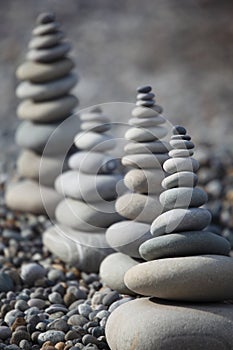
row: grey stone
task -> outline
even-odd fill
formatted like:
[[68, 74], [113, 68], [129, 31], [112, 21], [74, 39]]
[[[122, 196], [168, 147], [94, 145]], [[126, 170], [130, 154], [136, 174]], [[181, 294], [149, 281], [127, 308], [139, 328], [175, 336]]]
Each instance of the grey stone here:
[[155, 94], [150, 92], [145, 92], [137, 94], [137, 100], [151, 100], [155, 98]]
[[156, 237], [148, 240], [141, 245], [139, 249], [142, 258], [146, 260], [151, 260], [170, 257], [186, 256], [195, 255], [211, 254], [222, 255], [229, 255], [230, 249], [230, 245], [228, 241], [224, 238], [213, 233], [205, 231], [189, 231], [191, 232], [175, 233], [169, 234], [162, 236]]
[[0, 339], [4, 341], [4, 340], [8, 339], [11, 335], [11, 333], [12, 333], [10, 328], [6, 326], [0, 326]]
[[55, 17], [54, 13], [50, 12], [47, 12], [39, 14], [36, 20], [37, 25], [44, 24], [50, 23], [55, 21]]
[[44, 267], [36, 263], [30, 263], [22, 265], [21, 272], [21, 277], [25, 282], [26, 283], [30, 285], [34, 284], [35, 281], [42, 278], [46, 275], [46, 271]]
[[126, 272], [124, 280], [128, 288], [139, 294], [170, 300], [184, 301], [205, 302], [232, 300], [233, 296], [233, 277], [232, 273], [233, 265], [233, 258], [221, 255], [201, 255], [194, 256], [160, 259], [151, 261], [134, 266]]
[[122, 158], [122, 164], [125, 166], [130, 166], [136, 168], [148, 169], [152, 168], [157, 169], [162, 169], [162, 164], [168, 159], [168, 155], [165, 153], [163, 154], [131, 154], [127, 155]]
[[107, 131], [111, 129], [111, 123], [100, 123], [95, 121], [89, 122], [83, 122], [81, 125], [81, 129], [84, 131], [91, 131], [99, 133], [102, 133]]
[[162, 115], [157, 115], [159, 116], [149, 118], [145, 118], [141, 119], [137, 118], [133, 118], [129, 119], [129, 124], [134, 126], [137, 127], [151, 127], [156, 126], [162, 124], [163, 124], [167, 121], [166, 120]]
[[28, 45], [29, 49], [40, 49], [49, 48], [56, 45], [63, 39], [64, 35], [64, 33], [60, 31], [57, 32], [52, 34], [51, 34], [40, 36], [36, 36], [31, 39]]
[[152, 89], [152, 87], [148, 85], [144, 85], [146, 86], [140, 86], [137, 88], [137, 92], [140, 93], [144, 93], [142, 94], [149, 93]]
[[[141, 350], [163, 350], [184, 349], [195, 350], [199, 349], [212, 350], [232, 350], [232, 343], [231, 330], [233, 326], [233, 306], [225, 304], [187, 304], [171, 303], [163, 301], [158, 301], [151, 298], [141, 298], [124, 304], [115, 310], [108, 319], [106, 327], [106, 337], [111, 350], [115, 350], [119, 349], [130, 350], [134, 349]], [[127, 316], [127, 323], [125, 321]]]
[[48, 34], [53, 33], [58, 31], [60, 27], [59, 23], [55, 22], [50, 22], [52, 23], [41, 24], [37, 26], [37, 27], [33, 29], [33, 34], [34, 36], [38, 36]]
[[193, 150], [185, 149], [174, 149], [169, 151], [169, 156], [173, 158], [180, 157], [190, 157], [194, 154]]
[[184, 158], [180, 157], [182, 158], [173, 158], [169, 159], [165, 162], [163, 166], [165, 171], [170, 174], [174, 174], [173, 173], [186, 171], [193, 172], [195, 173], [198, 169], [199, 167], [199, 163], [196, 159], [192, 158]]
[[168, 189], [162, 193], [161, 194], [159, 199], [163, 207], [167, 209], [180, 208], [197, 207], [201, 206], [207, 202], [208, 198], [207, 194], [202, 189], [198, 188], [182, 187], [177, 188]]
[[8, 274], [2, 271], [0, 273], [0, 292], [6, 292], [10, 291], [14, 289], [14, 284], [12, 280]]
[[192, 172], [185, 171], [181, 171], [183, 172], [175, 173], [164, 178], [164, 179], [161, 184], [163, 188], [168, 189], [175, 187], [194, 187], [197, 185], [198, 179], [197, 175]]
[[65, 335], [65, 333], [61, 331], [53, 330], [49, 330], [43, 333], [40, 333], [38, 337], [38, 343], [41, 345], [47, 341], [49, 341], [53, 343], [55, 345], [56, 343], [64, 341]]
[[31, 298], [27, 303], [29, 307], [37, 307], [39, 309], [43, 309], [45, 305], [45, 300], [37, 298]]
[[82, 150], [88, 150], [94, 152], [102, 152], [113, 149], [116, 145], [116, 142], [111, 136], [97, 133], [89, 131], [90, 132], [82, 132], [76, 135], [74, 142], [77, 147]]
[[151, 154], [152, 153], [166, 153], [171, 149], [170, 144], [164, 141], [154, 141], [152, 142], [130, 142], [124, 147], [124, 151], [128, 154], [138, 154], [143, 153], [143, 154], [147, 153]]
[[156, 127], [145, 128], [137, 127], [133, 127], [128, 130], [125, 135], [125, 137], [127, 140], [141, 142], [152, 141], [157, 140], [166, 136], [167, 132], [166, 128], [165, 128], [158, 126], [154, 126]]
[[135, 107], [132, 111], [132, 116], [138, 118], [147, 118], [156, 117], [157, 115], [162, 113], [162, 108], [160, 106], [156, 106], [156, 105], [152, 107], [154, 108], [149, 108], [141, 106], [139, 106]]
[[117, 168], [118, 164], [117, 160], [112, 157], [109, 155], [101, 153], [93, 152], [83, 152], [81, 151], [76, 153], [70, 157], [68, 163], [71, 169], [78, 170], [79, 170], [84, 173], [89, 174], [100, 174], [105, 173], [107, 174], [112, 172]]
[[95, 109], [94, 111], [86, 112], [81, 113], [80, 118], [81, 121], [86, 123], [89, 122], [94, 122], [103, 123], [101, 124], [107, 123], [107, 125], [110, 121], [108, 117], [103, 114], [101, 109]]
[[193, 149], [194, 147], [194, 145], [192, 141], [176, 139], [174, 139], [170, 141], [170, 144], [173, 148], [178, 149]]
[[142, 193], [156, 194], [160, 194], [162, 190], [161, 183], [164, 178], [164, 173], [162, 170], [156, 169], [148, 169], [144, 170], [138, 169], [133, 169], [129, 171], [126, 174], [124, 178], [124, 182], [127, 188], [133, 192]]
[[162, 214], [154, 220], [151, 226], [151, 232], [153, 236], [158, 236], [169, 233], [174, 232], [178, 232], [196, 230], [201, 230], [210, 224], [211, 220], [211, 216], [210, 212], [206, 209], [200, 208], [195, 208], [183, 209], [179, 208], [177, 209], [173, 209], [166, 212]]
[[61, 43], [55, 46], [47, 48], [36, 50], [38, 49], [31, 49], [27, 54], [27, 59], [33, 61], [37, 61], [43, 63], [50, 63], [64, 57], [71, 49], [71, 45], [67, 42], [61, 42]]

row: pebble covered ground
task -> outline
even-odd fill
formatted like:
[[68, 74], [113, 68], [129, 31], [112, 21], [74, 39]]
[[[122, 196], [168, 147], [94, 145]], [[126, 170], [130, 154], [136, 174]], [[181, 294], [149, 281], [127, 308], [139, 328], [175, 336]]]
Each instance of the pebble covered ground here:
[[[105, 350], [109, 349], [105, 336], [105, 324], [110, 313], [122, 303], [134, 299], [126, 295], [122, 295], [103, 286], [97, 274], [86, 274], [73, 267], [64, 264], [49, 253], [42, 245], [41, 234], [51, 223], [43, 216], [38, 217], [11, 212], [4, 205], [4, 192], [7, 175], [1, 173], [0, 178], [0, 326], [0, 349], [13, 350], [23, 349], [41, 350], [76, 350], [81, 349], [92, 350], [101, 349]], [[203, 186], [209, 195], [208, 207], [211, 211], [213, 216], [213, 228], [216, 234], [223, 234], [233, 244], [233, 154], [225, 150], [216, 152], [208, 148], [199, 148], [195, 155], [201, 164], [199, 172], [199, 185]]]

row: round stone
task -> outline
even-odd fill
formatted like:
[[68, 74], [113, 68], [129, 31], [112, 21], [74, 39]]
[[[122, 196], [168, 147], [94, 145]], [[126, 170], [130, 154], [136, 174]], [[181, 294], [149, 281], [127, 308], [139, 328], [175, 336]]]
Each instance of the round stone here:
[[64, 33], [60, 31], [60, 32], [55, 33], [53, 34], [40, 36], [34, 37], [31, 40], [28, 45], [29, 49], [42, 49], [52, 47], [56, 45], [63, 39], [64, 35]]
[[117, 184], [122, 178], [122, 176], [117, 174], [106, 175], [102, 174], [100, 175], [84, 174], [80, 172], [74, 170], [70, 170], [62, 174], [57, 178], [55, 182], [55, 186], [56, 190], [64, 196], [75, 198], [79, 200], [83, 200], [88, 203], [96, 202], [104, 200], [108, 200], [107, 201], [115, 199], [117, 196], [116, 188]]
[[151, 168], [158, 169], [162, 169], [162, 165], [168, 158], [168, 154], [164, 153], [165, 154], [131, 154], [127, 155], [122, 158], [122, 163], [124, 166], [128, 166], [136, 168], [148, 169]]
[[45, 123], [61, 121], [68, 117], [77, 104], [78, 102], [77, 98], [72, 95], [67, 95], [57, 99], [49, 101], [41, 102], [34, 102], [31, 100], [26, 100], [21, 102], [17, 110], [17, 114], [20, 119], [31, 120], [31, 121]]
[[42, 102], [46, 100], [54, 99], [66, 94], [76, 85], [77, 81], [77, 77], [73, 74], [69, 74], [62, 78], [49, 82], [41, 84], [35, 84], [25, 81], [20, 84], [16, 90], [16, 94], [18, 98], [23, 99], [32, 99], [37, 102]]
[[36, 263], [30, 263], [22, 265], [21, 272], [21, 277], [24, 281], [26, 283], [30, 285], [33, 285], [37, 279], [39, 279], [43, 278], [46, 274], [46, 269], [42, 266]]
[[211, 216], [210, 212], [206, 209], [200, 208], [194, 208], [184, 209], [178, 208], [180, 209], [173, 209], [166, 212], [162, 214], [154, 220], [151, 226], [151, 232], [153, 236], [158, 236], [169, 233], [173, 232], [192, 231], [197, 231], [203, 229], [210, 224], [211, 220]]
[[145, 170], [137, 169], [133, 169], [126, 173], [126, 174], [124, 178], [124, 182], [127, 188], [131, 190], [133, 192], [141, 193], [156, 194], [160, 194], [162, 190], [161, 183], [164, 178], [164, 173], [162, 170], [156, 169], [149, 169]]
[[42, 13], [38, 15], [36, 22], [38, 24], [45, 24], [50, 23], [55, 21], [55, 17], [54, 13], [50, 13], [48, 12], [46, 13]]
[[55, 209], [62, 197], [52, 188], [40, 185], [36, 182], [29, 180], [24, 180], [14, 184], [10, 184], [7, 189], [6, 196], [6, 202], [8, 207], [13, 210], [27, 212], [40, 215], [43, 214], [47, 215], [52, 218], [54, 217]]
[[124, 276], [127, 271], [132, 267], [138, 264], [137, 261], [124, 254], [120, 253], [113, 253], [104, 259], [100, 266], [100, 276], [104, 283], [112, 289], [122, 294], [133, 295], [134, 293], [133, 291], [129, 290], [126, 286], [124, 282]]
[[130, 256], [134, 258], [141, 258], [139, 253], [139, 249], [140, 245], [151, 237], [150, 229], [150, 225], [139, 222], [125, 220], [114, 224], [109, 227], [106, 232], [106, 237], [107, 241], [111, 247], [120, 252]]
[[172, 174], [178, 172], [188, 171], [193, 172], [195, 173], [199, 168], [199, 163], [196, 159], [192, 158], [171, 158], [166, 161], [163, 166], [164, 169], [167, 173]]
[[162, 187], [166, 189], [169, 189], [175, 187], [194, 187], [197, 185], [198, 179], [197, 175], [192, 172], [185, 171], [181, 171], [183, 172], [175, 173], [164, 178], [162, 182]]
[[119, 214], [124, 217], [128, 219], [150, 224], [157, 216], [161, 214], [162, 210], [162, 207], [157, 196], [151, 196], [135, 193], [127, 193], [117, 199], [116, 204], [116, 209]]
[[77, 134], [74, 140], [75, 144], [79, 149], [84, 150], [88, 150], [94, 152], [105, 152], [105, 151], [113, 149], [116, 145], [116, 141], [112, 137], [108, 135], [100, 134], [93, 132], [90, 131], [86, 132], [81, 132]]
[[194, 147], [194, 146], [193, 142], [185, 140], [176, 139], [172, 139], [171, 141], [170, 139], [170, 144], [173, 148], [178, 149], [193, 149]]
[[40, 333], [38, 336], [38, 343], [41, 345], [46, 342], [50, 341], [54, 344], [55, 344], [59, 342], [63, 342], [65, 339], [65, 333], [63, 331], [53, 330], [49, 330], [43, 333]]
[[39, 35], [38, 36], [47, 34], [54, 33], [58, 31], [60, 27], [59, 23], [55, 22], [50, 22], [52, 23], [44, 23], [40, 25], [33, 29], [33, 35], [35, 36]]
[[190, 157], [195, 153], [191, 150], [183, 149], [174, 149], [170, 151], [169, 152], [169, 156], [173, 158], [186, 157]]
[[143, 128], [136, 128], [138, 127], [131, 128], [126, 132], [125, 137], [128, 141], [129, 140], [140, 142], [152, 141], [157, 140], [166, 136], [167, 132], [167, 131], [165, 128], [157, 126], [158, 127], [150, 127], [149, 129]]
[[157, 115], [159, 116], [148, 118], [141, 118], [143, 119], [136, 118], [132, 118], [129, 120], [129, 124], [134, 126], [137, 127], [151, 127], [156, 126], [162, 124], [163, 124], [167, 121], [166, 120], [162, 115]]
[[185, 128], [181, 126], [177, 125], [172, 128], [172, 133], [175, 135], [179, 134], [180, 135], [186, 135], [187, 132]]
[[208, 201], [208, 197], [206, 193], [202, 189], [198, 188], [182, 187], [180, 187], [176, 188], [168, 189], [161, 194], [159, 199], [162, 206], [166, 209], [180, 208], [197, 207], [201, 206], [207, 202]]
[[111, 124], [109, 123], [105, 123], [105, 124], [92, 121], [94, 122], [83, 122], [81, 125], [81, 129], [84, 131], [91, 131], [101, 133], [105, 132], [111, 129]]
[[138, 154], [143, 153], [141, 154], [150, 153], [166, 153], [171, 149], [170, 144], [164, 141], [155, 141], [153, 142], [131, 142], [127, 144], [124, 148], [125, 153], [130, 154]]
[[199, 255], [209, 254], [224, 255], [229, 255], [230, 249], [230, 245], [228, 241], [224, 238], [220, 236], [210, 232], [204, 231], [191, 231], [189, 232], [168, 234], [163, 236], [156, 237], [146, 241], [140, 246], [139, 250], [141, 257], [147, 260], [152, 260], [164, 258], [173, 257]]
[[69, 58], [64, 58], [57, 61], [52, 64], [27, 61], [18, 67], [16, 74], [17, 78], [21, 80], [28, 80], [34, 83], [42, 83], [61, 78], [70, 72], [74, 65], [73, 61]]
[[136, 118], [153, 118], [158, 116], [158, 114], [162, 113], [162, 110], [160, 111], [155, 110], [155, 106], [152, 108], [148, 108], [141, 106], [136, 106], [132, 111], [132, 116]]
[[155, 98], [155, 94], [150, 92], [146, 92], [148, 93], [141, 93], [137, 94], [137, 100], [145, 100], [145, 101], [154, 99]]
[[62, 58], [71, 50], [71, 46], [69, 43], [65, 42], [52, 47], [50, 47], [46, 49], [42, 49], [36, 50], [38, 49], [31, 49], [26, 56], [28, 60], [33, 61], [44, 62], [46, 63], [55, 61]]
[[221, 301], [233, 298], [233, 277], [232, 273], [233, 265], [233, 258], [220, 255], [200, 255], [186, 257], [168, 258], [155, 260], [140, 264], [131, 268], [126, 272], [124, 280], [127, 287], [136, 293], [148, 296], [152, 296], [158, 298], [180, 301], [203, 302]]
[[104, 232], [102, 233], [92, 233], [90, 234], [86, 232], [84, 233], [77, 231], [65, 226], [57, 225], [49, 228], [43, 233], [43, 243], [50, 252], [51, 252], [61, 260], [69, 264], [78, 268], [82, 271], [90, 273], [98, 272], [100, 264], [105, 257], [113, 251], [108, 247], [108, 245], [106, 241]]
[[98, 232], [116, 222], [121, 219], [120, 215], [115, 211], [115, 201], [110, 202], [104, 201], [90, 204], [80, 201], [69, 198], [66, 198], [57, 205], [56, 212], [56, 218], [58, 222], [71, 228], [82, 231], [89, 232]]
[[111, 350], [116, 350], [120, 349], [129, 350], [135, 349], [158, 350], [188, 349], [191, 350], [201, 349], [210, 350], [229, 350], [232, 346], [232, 341], [231, 332], [233, 325], [233, 305], [229, 304], [205, 304], [201, 303], [197, 304], [172, 303], [155, 300], [151, 298], [141, 298], [126, 303], [118, 307], [109, 317], [106, 326], [106, 335], [107, 341]]
[[84, 173], [91, 174], [109, 174], [111, 173], [117, 168], [118, 164], [117, 160], [108, 155], [102, 154], [104, 153], [90, 152], [83, 152], [81, 151], [76, 153], [70, 157], [68, 163], [70, 167], [71, 168], [75, 170], [79, 170]]
[[149, 93], [152, 89], [152, 87], [148, 85], [144, 86], [141, 86], [137, 88], [137, 92], [140, 93]]

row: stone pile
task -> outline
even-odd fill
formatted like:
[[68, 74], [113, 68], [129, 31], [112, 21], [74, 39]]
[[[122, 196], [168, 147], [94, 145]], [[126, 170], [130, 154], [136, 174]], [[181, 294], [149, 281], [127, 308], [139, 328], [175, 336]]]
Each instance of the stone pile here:
[[53, 189], [54, 181], [62, 169], [66, 154], [72, 144], [74, 136], [79, 129], [78, 117], [70, 116], [77, 103], [77, 98], [69, 93], [77, 81], [77, 77], [72, 71], [74, 63], [67, 55], [71, 49], [71, 45], [63, 39], [65, 34], [60, 30], [60, 26], [54, 15], [49, 13], [38, 15], [36, 27], [33, 31], [26, 60], [17, 70], [16, 75], [21, 82], [16, 91], [17, 97], [23, 100], [16, 111], [19, 119], [23, 121], [18, 128], [15, 136], [17, 145], [23, 149], [17, 163], [17, 171], [20, 178], [10, 184], [6, 196], [6, 202], [11, 209], [39, 214], [47, 214], [53, 217], [55, 208], [61, 198], [59, 194]]
[[[153, 298], [143, 298], [130, 302], [116, 310], [111, 316], [108, 322], [106, 331], [107, 339], [112, 350], [120, 348], [127, 350], [135, 346], [138, 350], [147, 349], [196, 349], [203, 348], [207, 350], [214, 349], [233, 349], [230, 335], [233, 324], [233, 306], [222, 303], [227, 300], [233, 299], [233, 259], [228, 256], [230, 249], [230, 244], [225, 238], [204, 230], [210, 224], [211, 216], [206, 208], [198, 208], [207, 202], [207, 197], [204, 191], [195, 187], [198, 179], [195, 173], [199, 166], [198, 162], [192, 157], [194, 145], [183, 127], [178, 126], [173, 128], [173, 134], [170, 143], [173, 149], [169, 153], [170, 159], [165, 162], [163, 166], [168, 175], [161, 184], [167, 190], [160, 195], [160, 201], [166, 211], [154, 220], [151, 226], [151, 233], [153, 237], [142, 244], [139, 249], [141, 256], [148, 261], [131, 268], [125, 275], [125, 285], [136, 293]], [[123, 322], [123, 317], [127, 317], [127, 323]]]
[[113, 289], [115, 289], [122, 293], [131, 294], [132, 292], [125, 285], [123, 280], [125, 272], [131, 267], [138, 263], [136, 259], [141, 259], [139, 252], [139, 246], [145, 241], [151, 237], [150, 232], [150, 225], [155, 218], [161, 213], [162, 207], [159, 201], [159, 195], [162, 191], [161, 182], [164, 177], [164, 173], [162, 169], [162, 164], [168, 157], [169, 144], [164, 141], [158, 141], [162, 138], [167, 135], [167, 129], [164, 125], [167, 121], [162, 115], [162, 107], [156, 104], [152, 90], [150, 86], [145, 86], [137, 89], [138, 94], [136, 106], [132, 112], [132, 117], [128, 123], [133, 126], [126, 132], [125, 137], [129, 142], [125, 147], [126, 155], [121, 159], [124, 166], [133, 168], [124, 176], [124, 182], [129, 191], [131, 191], [119, 197], [116, 202], [116, 211], [126, 219], [113, 225], [106, 231], [106, 238], [111, 247], [119, 252], [107, 257], [101, 265], [100, 273], [104, 282]]
[[82, 132], [78, 133], [75, 139], [75, 144], [80, 151], [70, 157], [69, 162], [70, 170], [58, 176], [55, 182], [55, 187], [59, 193], [65, 197], [59, 204], [56, 209], [56, 219], [59, 224], [51, 228], [44, 233], [44, 243], [48, 248], [52, 252], [63, 260], [72, 264], [84, 271], [98, 271], [100, 263], [106, 255], [113, 251], [106, 242], [105, 235], [106, 229], [112, 224], [122, 219], [121, 217], [115, 210], [115, 201], [117, 194], [117, 183], [123, 179], [117, 168], [118, 164], [116, 160], [106, 153], [115, 147], [116, 143], [112, 136], [106, 132], [111, 128], [110, 120], [105, 116], [99, 108], [96, 108], [91, 111], [81, 115], [82, 124], [81, 125]]

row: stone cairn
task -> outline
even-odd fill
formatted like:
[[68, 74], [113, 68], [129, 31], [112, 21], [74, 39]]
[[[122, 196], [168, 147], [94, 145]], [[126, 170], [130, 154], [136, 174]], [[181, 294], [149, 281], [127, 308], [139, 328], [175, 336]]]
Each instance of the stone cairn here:
[[[233, 326], [233, 306], [222, 302], [233, 298], [233, 259], [228, 256], [230, 249], [229, 243], [225, 238], [205, 230], [211, 219], [210, 213], [205, 209], [199, 207], [207, 202], [207, 197], [204, 191], [195, 187], [198, 179], [195, 173], [199, 166], [198, 162], [192, 157], [194, 145], [183, 127], [178, 126], [173, 128], [173, 134], [170, 143], [173, 149], [169, 152], [170, 159], [163, 164], [164, 169], [169, 175], [163, 180], [162, 185], [167, 190], [160, 195], [160, 200], [165, 211], [153, 221], [151, 228], [152, 238], [141, 244], [139, 250], [142, 258], [148, 261], [131, 268], [125, 275], [125, 285], [138, 294], [157, 298], [143, 298], [132, 301], [118, 308], [110, 317], [107, 324], [106, 333], [108, 342], [112, 350], [121, 348], [127, 350], [132, 348], [152, 350], [157, 349], [232, 349], [231, 331]], [[128, 322], [123, 322], [126, 317]]]
[[80, 151], [70, 157], [69, 162], [70, 170], [60, 175], [56, 180], [55, 187], [59, 193], [66, 197], [59, 204], [56, 209], [56, 218], [58, 225], [47, 230], [44, 234], [44, 243], [48, 249], [65, 261], [77, 266], [80, 269], [87, 272], [97, 272], [100, 264], [104, 257], [112, 251], [106, 241], [105, 234], [106, 229], [112, 224], [122, 219], [120, 215], [115, 211], [115, 204], [117, 183], [122, 180], [122, 176], [118, 171], [118, 161], [106, 153], [117, 145], [111, 135], [106, 133], [111, 127], [110, 120], [102, 113], [100, 108], [96, 108], [89, 112], [82, 114], [80, 118], [82, 122], [81, 126], [82, 132], [78, 133], [75, 139], [75, 144]]
[[33, 31], [26, 60], [17, 70], [16, 75], [22, 81], [16, 91], [17, 98], [23, 99], [17, 110], [18, 119], [23, 120], [16, 133], [16, 144], [23, 149], [17, 163], [17, 171], [20, 178], [10, 184], [6, 196], [7, 206], [14, 210], [30, 212], [37, 214], [47, 214], [53, 218], [55, 208], [61, 197], [53, 188], [55, 179], [62, 170], [65, 157], [79, 128], [79, 122], [76, 116], [69, 117], [77, 104], [77, 98], [70, 94], [70, 90], [74, 87], [77, 81], [75, 74], [71, 72], [74, 66], [73, 62], [67, 55], [71, 48], [70, 44], [63, 40], [64, 36], [54, 15], [49, 13], [45, 13], [38, 16], [37, 25]]
[[133, 126], [126, 132], [125, 137], [129, 142], [125, 147], [125, 152], [128, 154], [121, 159], [124, 166], [133, 168], [124, 176], [124, 182], [129, 191], [131, 191], [119, 197], [116, 202], [116, 209], [119, 214], [123, 216], [126, 220], [116, 223], [109, 228], [106, 233], [106, 238], [111, 247], [119, 252], [107, 257], [103, 262], [100, 269], [100, 273], [103, 280], [107, 285], [121, 293], [126, 294], [132, 294], [132, 291], [127, 288], [124, 283], [124, 275], [127, 270], [138, 263], [137, 259], [141, 259], [139, 252], [139, 246], [145, 241], [151, 237], [150, 230], [150, 226], [152, 222], [162, 211], [162, 207], [159, 201], [159, 195], [162, 191], [161, 182], [164, 177], [164, 173], [162, 169], [162, 164], [168, 157], [169, 144], [164, 141], [159, 141], [159, 139], [167, 135], [167, 130], [164, 126], [166, 120], [162, 115], [162, 107], [156, 104], [152, 90], [150, 86], [145, 86], [137, 89], [138, 94], [136, 106], [132, 112], [132, 117], [128, 123]]

